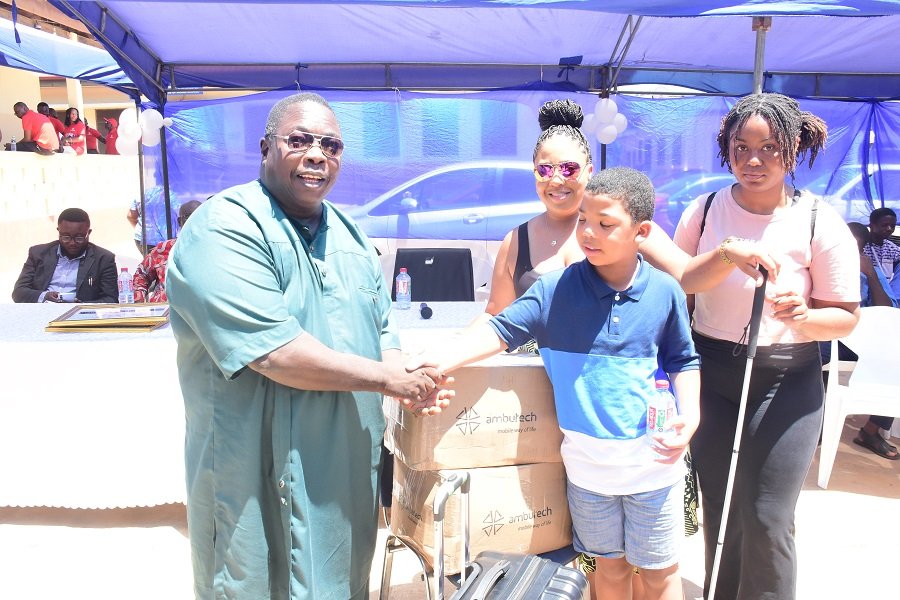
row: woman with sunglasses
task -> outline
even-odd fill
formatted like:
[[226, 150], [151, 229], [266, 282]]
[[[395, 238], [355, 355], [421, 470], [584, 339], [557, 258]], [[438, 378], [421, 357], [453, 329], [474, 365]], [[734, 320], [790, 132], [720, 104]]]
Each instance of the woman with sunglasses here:
[[578, 212], [586, 184], [592, 172], [590, 145], [579, 128], [584, 118], [581, 107], [570, 100], [555, 100], [544, 103], [538, 117], [542, 132], [537, 141], [533, 155], [537, 194], [546, 210], [508, 233], [501, 244], [493, 271], [490, 295], [485, 312], [475, 320], [480, 323], [499, 313], [530, 287], [541, 275], [567, 266], [584, 258], [575, 237]]
[[[593, 170], [590, 144], [580, 129], [584, 117], [582, 107], [570, 100], [547, 101], [541, 108], [538, 117], [542, 132], [535, 145], [533, 156], [537, 193], [546, 210], [508, 233], [501, 244], [494, 267], [490, 296], [484, 313], [475, 320], [480, 323], [499, 313], [527, 290], [541, 275], [567, 266], [585, 258], [574, 236], [578, 214], [585, 187]], [[641, 250], [650, 263], [679, 279], [687, 257], [684, 253], [672, 252], [674, 246], [662, 230], [654, 226], [650, 241]]]

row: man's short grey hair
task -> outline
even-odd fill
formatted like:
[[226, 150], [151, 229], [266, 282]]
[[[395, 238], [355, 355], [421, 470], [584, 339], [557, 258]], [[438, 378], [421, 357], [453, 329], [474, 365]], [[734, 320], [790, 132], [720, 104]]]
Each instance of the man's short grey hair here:
[[625, 210], [630, 216], [635, 224], [645, 221], [652, 220], [655, 204], [655, 192], [651, 181], [646, 175], [634, 169], [626, 167], [612, 167], [598, 172], [593, 175], [586, 186], [585, 193], [597, 195], [606, 195], [621, 202]]
[[270, 111], [266, 122], [265, 133], [266, 137], [276, 134], [278, 127], [288, 110], [295, 105], [305, 102], [315, 102], [329, 109], [333, 114], [333, 110], [330, 105], [321, 95], [310, 92], [304, 92], [291, 95], [277, 102]]

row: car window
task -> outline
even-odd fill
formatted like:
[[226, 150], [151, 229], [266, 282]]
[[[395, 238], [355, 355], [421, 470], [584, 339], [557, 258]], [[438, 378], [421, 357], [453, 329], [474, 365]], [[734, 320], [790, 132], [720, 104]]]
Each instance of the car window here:
[[498, 193], [495, 199], [495, 204], [507, 204], [527, 202], [538, 198], [536, 190], [535, 178], [531, 170], [515, 168], [505, 168], [502, 171]]
[[369, 212], [374, 216], [381, 216], [477, 208], [528, 201], [535, 198], [534, 178], [530, 170], [493, 167], [479, 167], [454, 170], [435, 174], [400, 190]]
[[495, 170], [490, 168], [481, 169], [462, 169], [440, 174], [422, 181], [419, 185], [418, 211], [442, 211], [458, 209], [479, 207], [487, 205], [491, 199], [491, 180], [495, 175]]

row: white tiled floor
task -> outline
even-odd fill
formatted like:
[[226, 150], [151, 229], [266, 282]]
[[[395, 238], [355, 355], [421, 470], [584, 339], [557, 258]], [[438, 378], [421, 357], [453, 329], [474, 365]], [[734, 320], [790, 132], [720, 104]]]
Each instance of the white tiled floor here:
[[[114, 510], [0, 509], [0, 598], [12, 600], [56, 600], [62, 597], [79, 600], [188, 600], [191, 596], [190, 561], [182, 505], [169, 505], [145, 509]], [[873, 586], [880, 598], [897, 598], [897, 551], [900, 546], [900, 461], [887, 461], [849, 442], [864, 419], [852, 416], [847, 422], [828, 491], [815, 487], [817, 460], [813, 465], [797, 507], [797, 539], [799, 558], [798, 600], [855, 597]], [[416, 560], [407, 551], [395, 556], [391, 599], [396, 600], [418, 600], [425, 598]], [[687, 599], [699, 598], [702, 579], [702, 534], [686, 539], [682, 569]], [[371, 600], [379, 597], [381, 548], [377, 548], [371, 582]]]

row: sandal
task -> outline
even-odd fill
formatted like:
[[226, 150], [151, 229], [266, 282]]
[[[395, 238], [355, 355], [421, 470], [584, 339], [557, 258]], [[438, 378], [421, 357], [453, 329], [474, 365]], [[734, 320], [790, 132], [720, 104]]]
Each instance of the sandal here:
[[878, 433], [874, 434], [867, 433], [864, 429], [860, 429], [859, 434], [853, 441], [857, 445], [864, 447], [876, 454], [888, 460], [896, 460], [900, 459], [900, 453], [898, 453], [895, 447], [890, 444], [883, 438]]
[[[890, 449], [891, 453], [896, 453], [898, 450], [897, 446], [893, 445], [880, 435], [880, 433], [876, 433], [874, 437], [880, 438], [884, 443], [886, 447]], [[872, 437], [866, 432], [864, 428], [860, 428], [860, 433], [863, 433], [870, 437]], [[877, 440], [874, 440], [877, 445]]]

